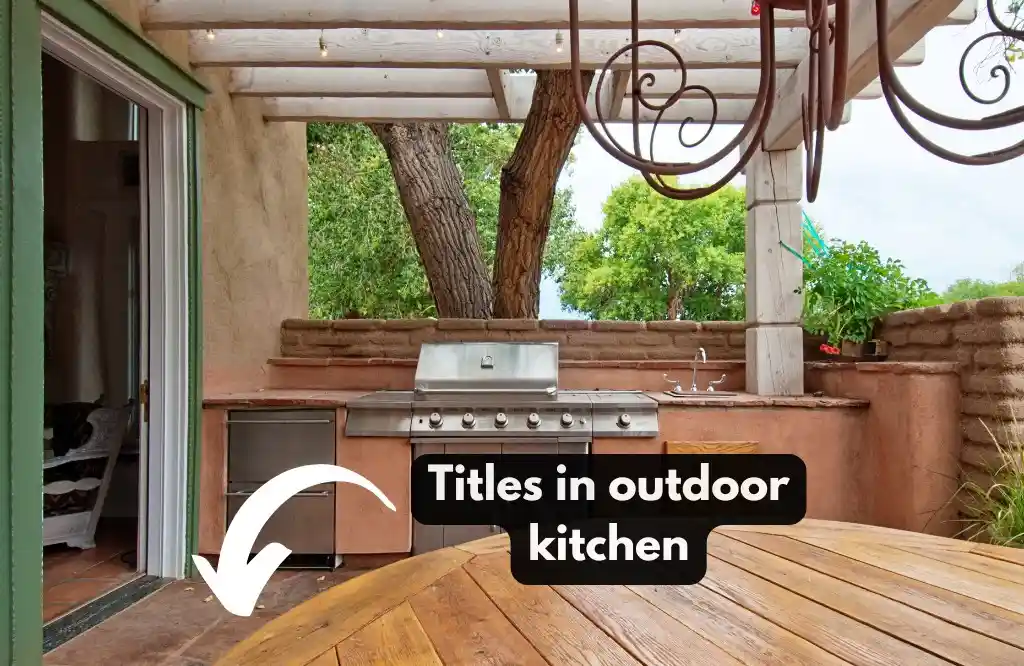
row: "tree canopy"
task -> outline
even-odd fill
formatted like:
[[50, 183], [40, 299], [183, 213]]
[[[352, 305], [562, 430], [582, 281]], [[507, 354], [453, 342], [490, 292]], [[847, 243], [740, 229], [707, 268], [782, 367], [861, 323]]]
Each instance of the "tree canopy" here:
[[[341, 318], [347, 316], [390, 318], [436, 316], [437, 312], [420, 254], [399, 195], [386, 151], [366, 125], [310, 123], [307, 128], [309, 172], [310, 315], [320, 318]], [[480, 247], [488, 270], [494, 265], [502, 169], [515, 149], [521, 130], [519, 125], [476, 124], [449, 126], [448, 133], [452, 152], [463, 182], [465, 193], [475, 218]], [[549, 273], [562, 261], [567, 239], [576, 225], [570, 190], [562, 187], [556, 191], [543, 267]]]
[[974, 279], [960, 279], [950, 285], [942, 295], [942, 300], [947, 303], [991, 297], [1003, 296], [1024, 297], [1024, 261], [1012, 270], [1010, 280], [1005, 282], [993, 281], [986, 281]]
[[595, 319], [659, 320], [663, 319], [714, 320], [738, 320], [744, 318], [744, 260], [745, 193], [730, 186], [708, 197], [692, 201], [678, 201], [661, 196], [639, 177], [627, 180], [615, 188], [605, 203], [603, 224], [596, 232], [577, 232], [568, 237], [564, 261], [553, 273], [560, 286], [562, 306]]

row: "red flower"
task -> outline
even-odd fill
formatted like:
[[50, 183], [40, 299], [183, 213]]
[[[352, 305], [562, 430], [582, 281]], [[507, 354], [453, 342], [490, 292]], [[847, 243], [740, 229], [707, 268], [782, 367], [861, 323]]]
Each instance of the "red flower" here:
[[839, 349], [826, 343], [824, 343], [818, 348], [823, 352], [827, 354], [834, 355], [838, 355], [841, 353]]
[[759, 0], [752, 0], [751, 8], [750, 10], [752, 16], [760, 16], [761, 8]]

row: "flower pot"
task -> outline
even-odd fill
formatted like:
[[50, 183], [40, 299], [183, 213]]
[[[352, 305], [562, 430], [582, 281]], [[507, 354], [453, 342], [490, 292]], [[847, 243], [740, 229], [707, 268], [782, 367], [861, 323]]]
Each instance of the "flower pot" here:
[[880, 340], [870, 340], [863, 342], [843, 341], [841, 348], [841, 356], [866, 361], [883, 359], [887, 356], [888, 350], [888, 343]]

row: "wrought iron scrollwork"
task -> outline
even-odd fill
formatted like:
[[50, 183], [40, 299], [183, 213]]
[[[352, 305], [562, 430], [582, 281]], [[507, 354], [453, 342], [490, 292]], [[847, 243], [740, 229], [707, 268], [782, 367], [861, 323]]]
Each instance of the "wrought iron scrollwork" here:
[[[712, 105], [707, 129], [697, 140], [685, 140], [683, 131], [698, 120], [690, 116], [679, 122], [678, 142], [684, 149], [702, 145], [717, 124], [719, 107], [715, 92], [706, 86], [687, 84], [687, 65], [678, 50], [665, 42], [640, 38], [638, 0], [631, 0], [631, 31], [629, 44], [617, 50], [603, 65], [597, 84], [592, 118], [581, 76], [578, 0], [570, 0], [570, 45], [574, 96], [584, 124], [599, 145], [620, 162], [639, 171], [654, 190], [674, 199], [697, 199], [723, 188], [746, 166], [760, 148], [772, 114], [776, 92], [775, 10], [804, 11], [808, 37], [805, 89], [801, 91], [801, 118], [806, 164], [805, 183], [808, 200], [814, 201], [819, 189], [826, 132], [839, 128], [847, 100], [850, 35], [854, 0], [763, 0], [758, 17], [761, 51], [759, 84], [753, 108], [738, 134], [726, 146], [705, 159], [694, 162], [665, 162], [654, 158], [655, 137], [666, 113], [684, 97], [703, 96]], [[959, 164], [980, 165], [1004, 162], [1024, 154], [1024, 140], [999, 150], [965, 155], [946, 149], [925, 137], [910, 121], [905, 110], [942, 127], [971, 131], [1008, 128], [1024, 122], [1024, 105], [979, 119], [958, 118], [931, 110], [910, 94], [897, 78], [889, 42], [888, 0], [875, 0], [878, 66], [883, 95], [894, 117], [910, 138], [934, 155]], [[603, 98], [605, 78], [623, 56], [628, 54], [632, 147], [623, 146], [610, 132]], [[1010, 67], [997, 63], [990, 71], [992, 79], [1002, 79], [1002, 91], [993, 97], [983, 97], [972, 90], [966, 78], [968, 56], [978, 45], [992, 39], [1024, 40], [1024, 31], [1008, 24], [997, 15], [994, 0], [986, 0], [987, 11], [994, 28], [970, 42], [960, 61], [960, 83], [966, 95], [977, 104], [992, 105], [1005, 99], [1010, 89]], [[646, 93], [655, 84], [657, 73], [640, 73], [640, 49], [661, 49], [673, 59], [680, 77], [678, 88], [664, 101], [654, 101]], [[740, 157], [721, 179], [705, 187], [682, 188], [668, 181], [666, 177], [696, 174], [724, 161], [741, 145]], [[645, 156], [639, 132], [641, 123], [652, 124], [651, 140]]]

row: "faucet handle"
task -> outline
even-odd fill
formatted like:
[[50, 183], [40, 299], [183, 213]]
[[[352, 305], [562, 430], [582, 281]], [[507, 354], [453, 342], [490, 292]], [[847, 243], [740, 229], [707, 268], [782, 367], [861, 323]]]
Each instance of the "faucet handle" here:
[[714, 392], [715, 388], [714, 387], [721, 384], [725, 382], [726, 378], [726, 374], [723, 374], [718, 381], [709, 381], [708, 388], [705, 390], [708, 392]]
[[667, 382], [673, 385], [673, 391], [679, 393], [683, 393], [681, 386], [677, 380], [672, 379], [668, 378], [667, 373], [663, 373], [663, 379]]

